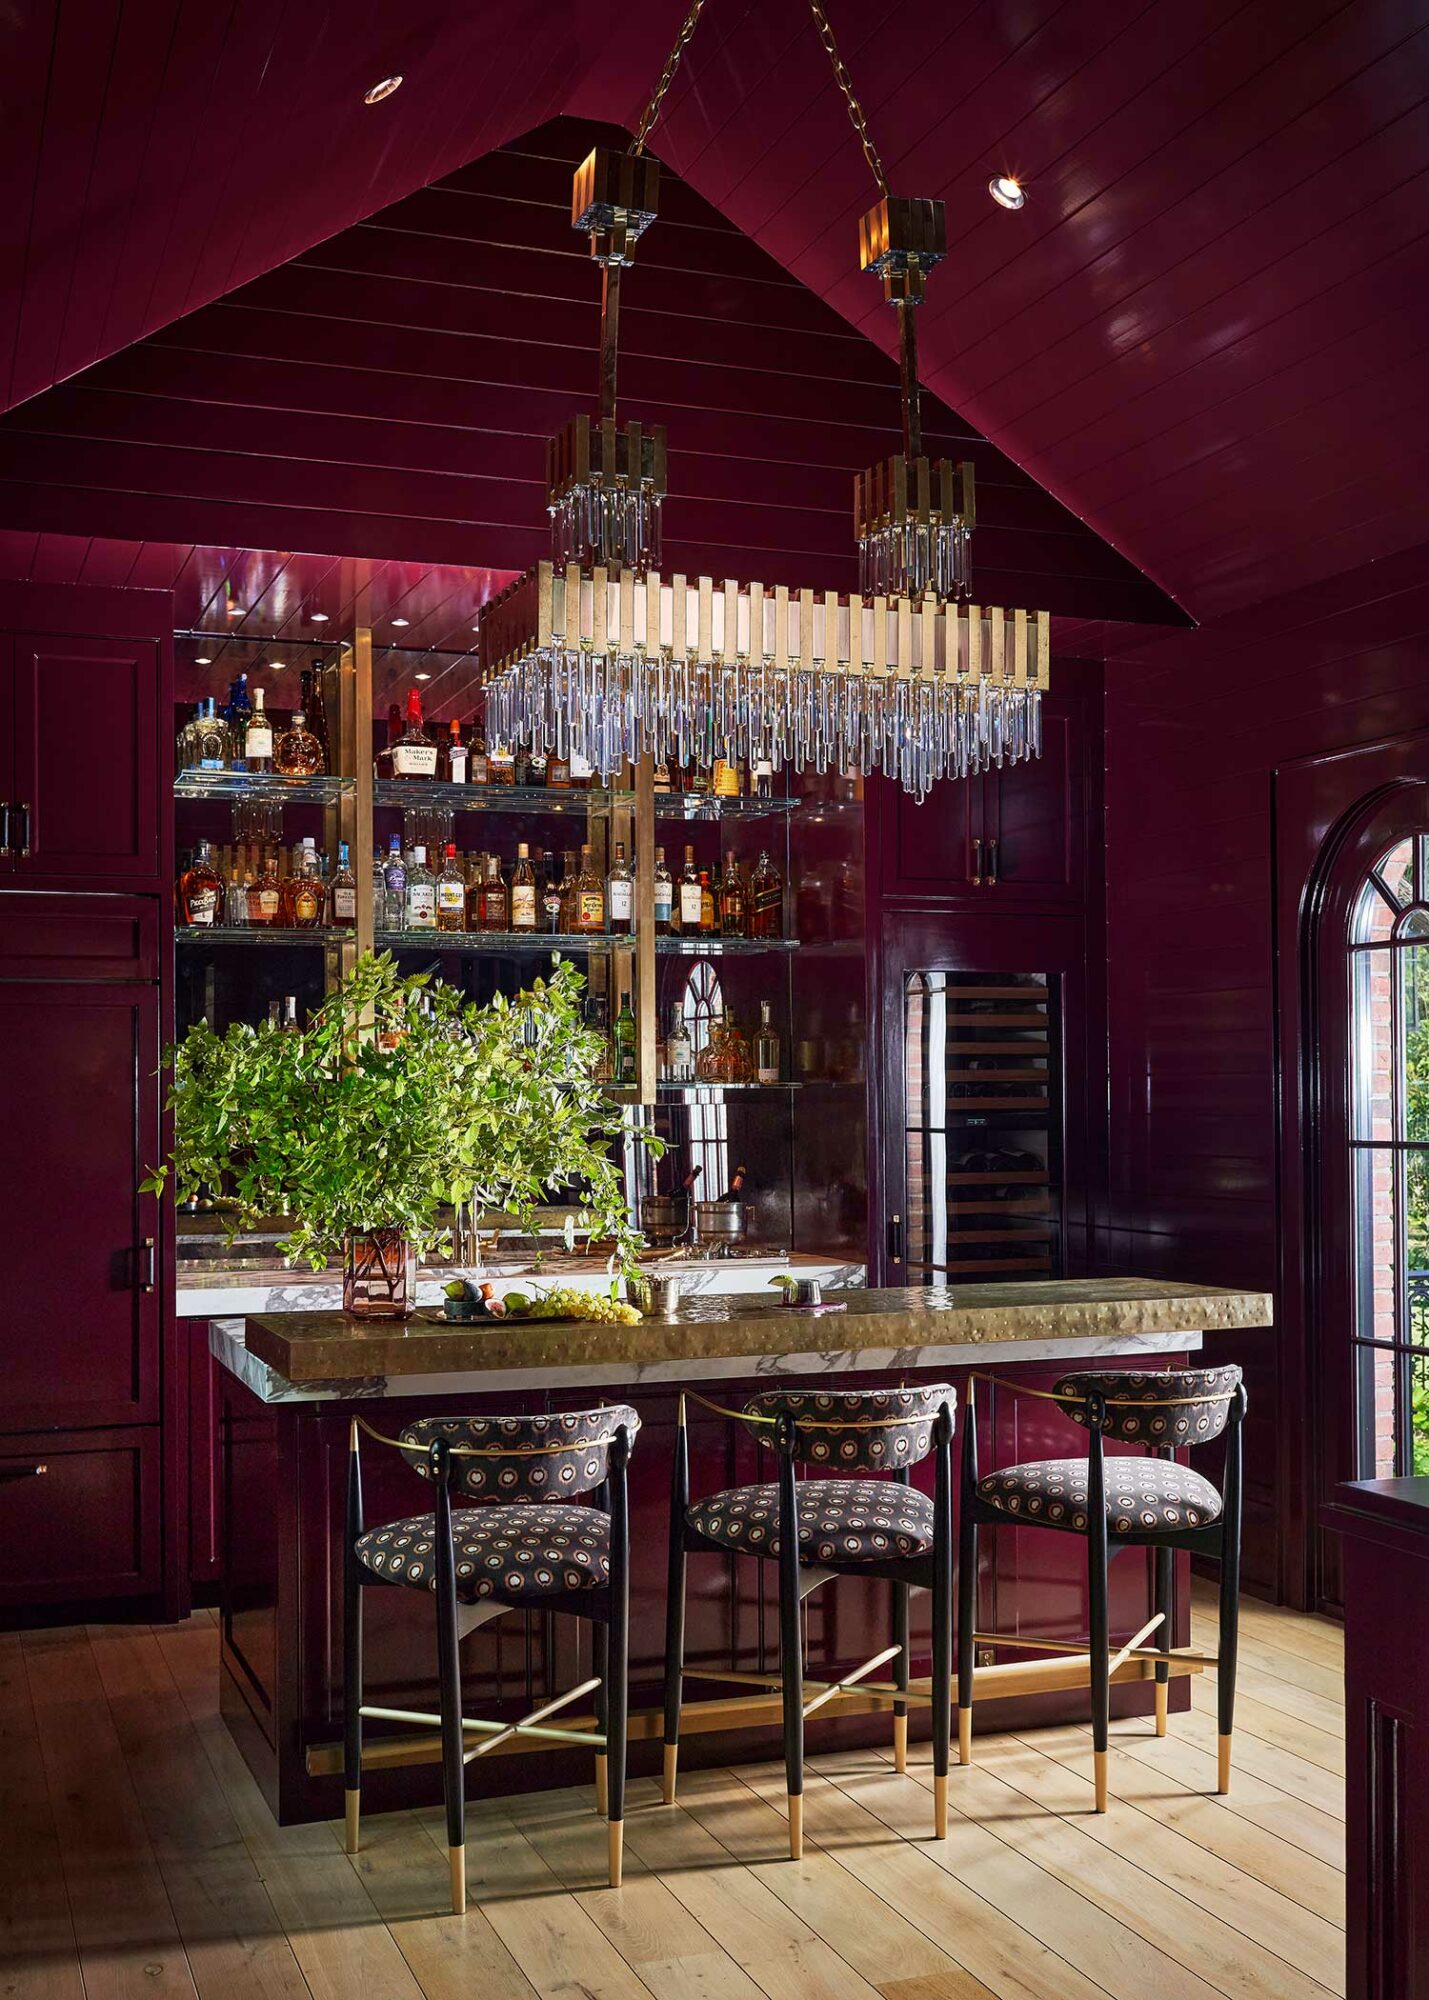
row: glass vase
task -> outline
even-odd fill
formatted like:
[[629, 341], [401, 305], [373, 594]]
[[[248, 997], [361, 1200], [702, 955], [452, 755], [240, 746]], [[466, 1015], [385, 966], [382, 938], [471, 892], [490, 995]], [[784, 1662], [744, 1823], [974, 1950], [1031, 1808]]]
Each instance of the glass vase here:
[[416, 1253], [403, 1231], [393, 1228], [349, 1233], [345, 1241], [343, 1293], [343, 1310], [354, 1317], [404, 1321], [412, 1315], [417, 1303]]

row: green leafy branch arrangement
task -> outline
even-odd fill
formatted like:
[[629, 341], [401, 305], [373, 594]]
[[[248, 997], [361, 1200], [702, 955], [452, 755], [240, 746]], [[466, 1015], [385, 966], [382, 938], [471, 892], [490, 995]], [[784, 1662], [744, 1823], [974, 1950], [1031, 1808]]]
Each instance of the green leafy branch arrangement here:
[[[220, 1035], [200, 1021], [165, 1058], [172, 1067], [173, 1152], [142, 1184], [156, 1193], [171, 1179], [177, 1200], [220, 1188], [235, 1201], [234, 1229], [275, 1213], [291, 1219], [283, 1253], [321, 1268], [351, 1233], [392, 1227], [406, 1232], [419, 1256], [450, 1246], [445, 1204], [513, 1213], [530, 1229], [538, 1202], [569, 1199], [581, 1232], [614, 1240], [621, 1269], [630, 1270], [643, 1241], [629, 1225], [621, 1173], [606, 1147], [623, 1132], [622, 1117], [595, 1080], [605, 1043], [582, 1019], [583, 977], [571, 963], [555, 960], [551, 974], [510, 999], [499, 994], [483, 1006], [424, 974], [402, 977], [387, 953], [362, 956], [300, 1034], [236, 1023]], [[638, 1135], [657, 1155], [664, 1147], [653, 1134]]]

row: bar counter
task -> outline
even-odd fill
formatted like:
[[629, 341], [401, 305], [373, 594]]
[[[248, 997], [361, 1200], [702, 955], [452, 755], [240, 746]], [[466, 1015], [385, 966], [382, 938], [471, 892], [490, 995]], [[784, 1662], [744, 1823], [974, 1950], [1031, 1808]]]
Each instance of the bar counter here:
[[[833, 1312], [786, 1308], [762, 1296], [698, 1297], [635, 1326], [533, 1322], [461, 1327], [431, 1315], [388, 1325], [295, 1310], [211, 1323], [220, 1380], [225, 1532], [221, 1699], [225, 1717], [280, 1820], [312, 1819], [340, 1810], [340, 1549], [350, 1414], [381, 1400], [385, 1434], [412, 1415], [590, 1407], [608, 1399], [633, 1401], [643, 1421], [632, 1458], [631, 1771], [656, 1768], [670, 1465], [681, 1387], [701, 1388], [726, 1408], [773, 1379], [817, 1375], [832, 1386], [879, 1380], [951, 1380], [965, 1421], [969, 1369], [988, 1367], [1044, 1388], [1071, 1362], [1165, 1366], [1199, 1349], [1203, 1332], [1268, 1325], [1272, 1301], [1263, 1293], [1124, 1278], [827, 1294]], [[984, 1536], [979, 1623], [990, 1629], [1080, 1637], [1087, 1630], [1082, 1538], [1010, 1529]], [[462, 1649], [470, 1712], [512, 1718], [589, 1674], [590, 1627], [535, 1611], [513, 1614], [473, 1633]], [[705, 1671], [765, 1671], [777, 1653], [776, 1583], [768, 1563], [692, 1558], [686, 1658]], [[423, 1599], [398, 1589], [367, 1592], [368, 1699], [399, 1708], [434, 1707], [434, 1621]], [[889, 1641], [890, 1585], [842, 1577], [808, 1599], [810, 1671], [849, 1666]], [[976, 1408], [983, 1466], [1085, 1452], [1085, 1436], [1053, 1406], [980, 1386]], [[1031, 1661], [1003, 1687], [1001, 1665], [979, 1673], [979, 1712], [996, 1728], [1085, 1715], [1081, 1682]], [[748, 1429], [691, 1403], [687, 1420], [694, 1496], [771, 1476]], [[774, 1754], [771, 1718], [742, 1690], [690, 1706], [690, 1763]], [[372, 1811], [440, 1797], [434, 1745], [377, 1737], [368, 1750]], [[431, 1491], [394, 1452], [372, 1443], [362, 1452], [366, 1519], [376, 1524], [428, 1510]], [[496, 1791], [590, 1780], [577, 1752], [521, 1748], [519, 1768], [493, 1756], [472, 1767], [472, 1785]], [[1112, 1626], [1123, 1638], [1145, 1622], [1150, 1584], [1144, 1562], [1112, 1565]], [[811, 1728], [810, 1746], [881, 1740], [888, 1721], [849, 1708]], [[1121, 1713], [1149, 1709], [1152, 1692], [1133, 1664], [1112, 1693]], [[927, 1664], [927, 1606], [916, 1593], [911, 1637], [916, 1674]], [[1187, 1633], [1185, 1560], [1178, 1559], [1176, 1641]], [[1176, 1679], [1171, 1704], [1185, 1706], [1186, 1681]]]

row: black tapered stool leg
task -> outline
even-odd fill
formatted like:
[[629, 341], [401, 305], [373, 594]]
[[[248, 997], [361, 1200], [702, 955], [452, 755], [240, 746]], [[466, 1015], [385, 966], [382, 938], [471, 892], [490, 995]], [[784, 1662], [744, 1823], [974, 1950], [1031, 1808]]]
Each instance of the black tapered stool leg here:
[[964, 1410], [961, 1464], [958, 1573], [957, 1658], [958, 1745], [960, 1766], [971, 1764], [971, 1750], [978, 1578], [978, 1528], [976, 1518], [976, 1490], [978, 1473], [975, 1406], [971, 1387]]
[[935, 1837], [942, 1839], [947, 1835], [952, 1683], [953, 1551], [952, 1538], [951, 1457], [951, 1417], [945, 1405], [937, 1420], [932, 1607], [932, 1665], [931, 1682], [935, 1817]]
[[1107, 1810], [1110, 1688], [1109, 1674], [1108, 1556], [1102, 1437], [1099, 1416], [1089, 1419], [1093, 1434], [1088, 1458], [1088, 1579], [1090, 1660], [1089, 1669], [1093, 1731], [1095, 1811]]
[[780, 1541], [779, 1560], [780, 1664], [791, 1859], [801, 1860], [803, 1843], [803, 1705], [800, 1571], [797, 1498], [791, 1433], [780, 1441], [779, 1502]]
[[610, 1460], [610, 1561], [606, 1720], [608, 1781], [609, 1881], [612, 1888], [620, 1888], [623, 1877], [623, 1829], [627, 1747], [629, 1594], [629, 1534], [627, 1468], [630, 1437], [623, 1426], [618, 1429]]
[[1218, 1658], [1218, 1793], [1229, 1792], [1237, 1658], [1241, 1541], [1242, 1421], [1245, 1405], [1244, 1387], [1239, 1387], [1228, 1425], [1223, 1490], [1222, 1538], [1220, 1568]]
[[[909, 1652], [909, 1585], [901, 1583], [893, 1583], [893, 1639], [899, 1649], [894, 1662], [894, 1682], [901, 1691], [908, 1691], [910, 1675]], [[907, 1770], [908, 1707], [906, 1702], [895, 1702], [893, 1710], [894, 1769], [901, 1774]]]
[[363, 1531], [361, 1484], [357, 1423], [352, 1421], [350, 1431], [345, 1527], [343, 1632], [344, 1716], [345, 1849], [350, 1855], [359, 1851], [362, 1747], [363, 1649], [362, 1567], [356, 1553], [356, 1543]]
[[[592, 1670], [599, 1680], [594, 1703], [597, 1731], [608, 1738], [609, 1721], [608, 1700], [609, 1664], [608, 1626], [598, 1621], [592, 1625]], [[597, 1750], [595, 1757], [595, 1805], [598, 1816], [608, 1817], [608, 1747]]]
[[665, 1637], [663, 1767], [663, 1803], [674, 1804], [676, 1796], [679, 1732], [683, 1690], [683, 1658], [685, 1626], [686, 1562], [685, 1533], [689, 1494], [688, 1448], [684, 1400], [681, 1396], [671, 1484]]
[[[1162, 1616], [1157, 1635], [1157, 1643], [1161, 1651], [1169, 1656], [1172, 1643], [1174, 1552], [1170, 1547], [1159, 1547], [1154, 1552], [1155, 1590], [1154, 1610]], [[1158, 1661], [1156, 1666], [1155, 1707], [1155, 1734], [1163, 1738], [1167, 1732], [1169, 1705], [1169, 1664]]]
[[446, 1451], [444, 1446], [433, 1448], [433, 1472], [436, 1479], [438, 1459], [441, 1466], [435, 1515], [436, 1608], [443, 1781], [453, 1913], [464, 1914], [466, 1905], [463, 1733], [458, 1618], [450, 1497], [446, 1481]]

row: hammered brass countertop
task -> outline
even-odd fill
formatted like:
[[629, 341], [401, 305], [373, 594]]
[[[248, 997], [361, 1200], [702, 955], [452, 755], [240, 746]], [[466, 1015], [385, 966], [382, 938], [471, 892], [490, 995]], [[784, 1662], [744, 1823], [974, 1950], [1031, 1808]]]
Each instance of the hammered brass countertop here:
[[966, 1365], [983, 1345], [1060, 1342], [1113, 1355], [1117, 1338], [1160, 1337], [1271, 1324], [1273, 1301], [1266, 1293], [1129, 1277], [850, 1291], [825, 1295], [843, 1309], [819, 1314], [744, 1295], [690, 1298], [670, 1318], [650, 1317], [635, 1325], [521, 1322], [461, 1326], [422, 1316], [404, 1323], [361, 1321], [333, 1311], [255, 1315], [246, 1320], [246, 1349], [296, 1385], [410, 1376], [467, 1375], [476, 1391], [486, 1375], [550, 1374], [566, 1366], [588, 1381], [592, 1369], [610, 1366], [613, 1379], [632, 1379], [631, 1371], [691, 1375], [692, 1364], [748, 1362], [751, 1372], [815, 1357], [825, 1369]]

